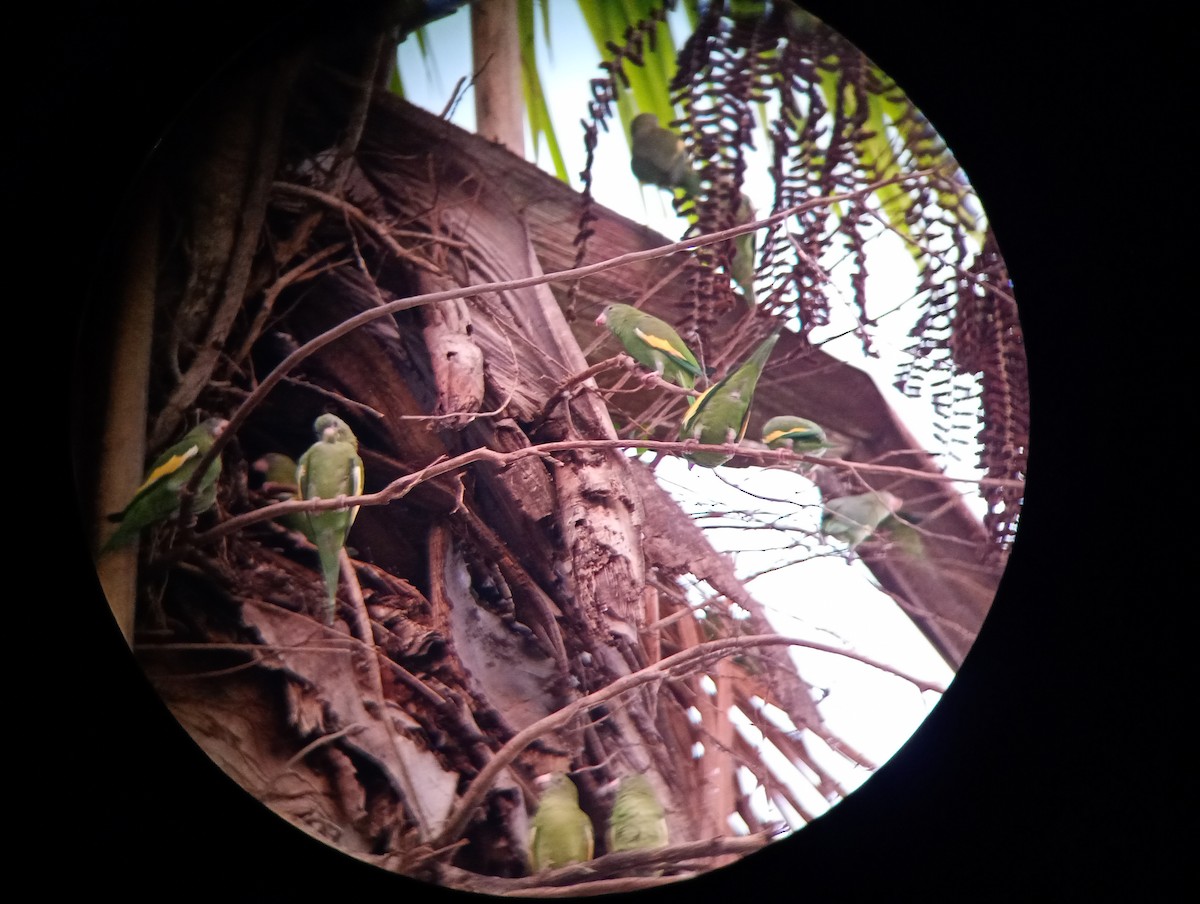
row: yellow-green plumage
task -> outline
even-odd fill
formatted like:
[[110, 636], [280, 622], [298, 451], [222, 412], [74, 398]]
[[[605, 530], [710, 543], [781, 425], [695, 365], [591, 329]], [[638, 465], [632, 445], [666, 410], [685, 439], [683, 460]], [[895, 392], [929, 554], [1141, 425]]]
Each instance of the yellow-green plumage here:
[[622, 778], [617, 789], [610, 817], [607, 835], [608, 852], [664, 847], [668, 842], [668, 831], [664, 810], [648, 780], [642, 774], [631, 774]]
[[825, 501], [820, 530], [826, 535], [846, 542], [850, 549], [854, 549], [872, 534], [901, 507], [902, 500], [890, 491], [879, 491], [839, 497]]
[[[756, 299], [754, 285], [756, 246], [756, 233], [750, 232], [737, 237], [734, 241], [734, 249], [730, 263], [730, 274], [735, 283], [741, 288], [747, 305], [754, 306]], [[754, 209], [747, 196], [743, 193], [739, 198], [739, 205], [734, 225], [744, 225], [754, 221], [756, 217]]]
[[[176, 514], [180, 506], [180, 492], [189, 483], [201, 459], [209, 450], [228, 422], [221, 418], [209, 418], [198, 425], [156, 458], [133, 497], [121, 513], [109, 516], [110, 520], [120, 521], [118, 528], [102, 547], [102, 554], [123, 546], [133, 541], [145, 527]], [[215, 503], [217, 481], [221, 471], [221, 459], [218, 455], [206, 469], [198, 484], [190, 506], [193, 513], [203, 513]]]
[[607, 306], [596, 319], [596, 324], [606, 326], [622, 344], [627, 352], [640, 364], [655, 371], [664, 379], [688, 389], [693, 388], [696, 377], [703, 373], [695, 356], [672, 327], [661, 319], [624, 303], [614, 303]]
[[692, 161], [681, 138], [674, 132], [659, 125], [659, 119], [654, 113], [640, 113], [631, 121], [631, 170], [640, 182], [668, 189], [681, 188], [694, 199], [701, 193], [700, 180], [693, 167]]
[[794, 452], [818, 455], [822, 455], [830, 445], [823, 429], [815, 422], [800, 417], [783, 415], [770, 418], [762, 427], [762, 442], [770, 448], [784, 448]]
[[[694, 440], [706, 444], [721, 444], [738, 442], [744, 438], [754, 392], [761, 373], [779, 336], [778, 329], [765, 339], [742, 365], [709, 388], [694, 401], [685, 415], [679, 436], [680, 441]], [[694, 463], [706, 467], [714, 468], [730, 460], [733, 455], [716, 452], [691, 452], [684, 455]]]
[[[363, 465], [357, 451], [357, 439], [347, 424], [335, 415], [323, 414], [313, 423], [317, 440], [304, 454], [297, 465], [296, 482], [301, 499], [327, 499], [361, 494], [364, 483]], [[322, 617], [326, 624], [332, 624], [335, 611], [339, 572], [339, 555], [358, 510], [358, 506], [328, 511], [306, 512], [309, 528], [308, 535], [316, 545], [327, 592], [327, 605]]]
[[[297, 462], [284, 453], [268, 452], [253, 462], [252, 469], [262, 476], [261, 491], [275, 502], [284, 502], [299, 499], [299, 487], [297, 483]], [[311, 540], [310, 532], [311, 528], [308, 514], [303, 512], [292, 512], [280, 516], [277, 520], [288, 529], [302, 533]]]
[[579, 807], [577, 788], [565, 773], [558, 772], [551, 775], [531, 822], [528, 854], [531, 872], [557, 868], [591, 859], [594, 851], [594, 838], [591, 820]]

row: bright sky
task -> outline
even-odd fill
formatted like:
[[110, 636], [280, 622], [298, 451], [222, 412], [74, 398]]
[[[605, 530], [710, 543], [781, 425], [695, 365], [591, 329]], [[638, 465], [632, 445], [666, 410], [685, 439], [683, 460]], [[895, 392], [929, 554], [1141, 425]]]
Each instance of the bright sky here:
[[[929, 681], [947, 685], [954, 674], [890, 598], [878, 590], [868, 570], [857, 560], [826, 554], [768, 572], [750, 581], [749, 590], [765, 605], [778, 632], [850, 649]], [[940, 696], [848, 658], [795, 647], [792, 653], [803, 676], [816, 687], [829, 690], [820, 707], [829, 728], [881, 766], [926, 717]], [[879, 359], [867, 359], [853, 335], [827, 342], [824, 350], [867, 371], [917, 439], [933, 452], [942, 450], [934, 436], [929, 402], [907, 398], [892, 387], [896, 365], [903, 359], [914, 305], [908, 298], [916, 284], [914, 264], [899, 239], [886, 234], [870, 246], [869, 312], [873, 317], [897, 307], [900, 313], [882, 319], [874, 337]], [[539, 65], [569, 175], [577, 189], [585, 155], [576, 124], [586, 115], [589, 80], [597, 76], [599, 56], [574, 4], [551, 4], [553, 47], [539, 46]], [[681, 499], [691, 492], [731, 506], [747, 506], [747, 498], [720, 480], [746, 484], [750, 491], [783, 499], [774, 510], [790, 513], [815, 532], [819, 517], [819, 496], [812, 484], [799, 475], [776, 470], [687, 468], [679, 459], [661, 460], [656, 473]], [[413, 38], [400, 47], [399, 62], [406, 94], [412, 102], [441, 113], [459, 77], [471, 75], [469, 20], [466, 9], [429, 26], [430, 58], [423, 59]], [[630, 171], [625, 138], [614, 131], [600, 134], [593, 172], [595, 196], [606, 206], [675, 240], [686, 225], [675, 216], [665, 192], [640, 187]], [[779, 554], [753, 552], [764, 545], [762, 531], [713, 530], [714, 543], [726, 551], [744, 550], [734, 557], [741, 575], [750, 575], [780, 563]], [[834, 297], [843, 299], [822, 334], [831, 337], [854, 327], [844, 269], [828, 260], [835, 282]], [[761, 212], [769, 209], [772, 192], [765, 157], [748, 167], [745, 189]], [[830, 751], [821, 762], [850, 791], [870, 775]], [[960, 460], [942, 460], [950, 474], [978, 477], [973, 467], [974, 448], [957, 449]], [[469, 90], [450, 118], [465, 129], [474, 130], [473, 98]], [[804, 782], [795, 787], [804, 804], [819, 815], [829, 805]], [[680, 15], [672, 22], [678, 47], [685, 33], [686, 21]], [[549, 153], [542, 147], [536, 162], [553, 173]], [[967, 502], [978, 513], [984, 509], [977, 494], [969, 494]], [[824, 746], [813, 737], [810, 746], [818, 757]], [[813, 550], [830, 550], [810, 540]], [[527, 156], [534, 157], [527, 135]], [[805, 558], [803, 551], [785, 560]]]

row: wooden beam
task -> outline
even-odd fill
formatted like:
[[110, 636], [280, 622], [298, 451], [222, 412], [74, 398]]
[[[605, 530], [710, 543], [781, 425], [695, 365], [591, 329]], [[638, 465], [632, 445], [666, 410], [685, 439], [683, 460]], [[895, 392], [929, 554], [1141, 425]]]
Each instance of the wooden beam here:
[[479, 0], [471, 5], [471, 32], [475, 95], [476, 132], [483, 137], [498, 143], [518, 157], [524, 158], [524, 108], [517, 10], [517, 0]]

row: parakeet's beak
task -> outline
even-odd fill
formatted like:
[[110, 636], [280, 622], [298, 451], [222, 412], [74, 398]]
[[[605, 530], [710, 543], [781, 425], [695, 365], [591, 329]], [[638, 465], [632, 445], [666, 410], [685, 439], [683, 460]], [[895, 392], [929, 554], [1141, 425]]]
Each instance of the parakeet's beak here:
[[606, 323], [606, 312], [602, 311], [597, 317], [594, 321], [596, 325], [600, 326], [604, 326]]
[[217, 423], [214, 432], [214, 436], [218, 437], [222, 435], [225, 430], [228, 426], [229, 422], [227, 419], [220, 419]]

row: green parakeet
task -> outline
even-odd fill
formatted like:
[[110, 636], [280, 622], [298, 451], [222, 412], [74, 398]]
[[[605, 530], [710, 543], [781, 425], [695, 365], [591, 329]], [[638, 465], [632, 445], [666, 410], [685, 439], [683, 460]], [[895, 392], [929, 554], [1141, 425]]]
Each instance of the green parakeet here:
[[[257, 459], [252, 465], [253, 470], [262, 475], [261, 491], [275, 502], [291, 501], [299, 497], [299, 487], [297, 483], [297, 462], [286, 454], [269, 452]], [[303, 512], [291, 512], [276, 519], [289, 530], [300, 532], [312, 540], [308, 514]]]
[[261, 490], [278, 501], [288, 501], [298, 496], [298, 485], [296, 481], [297, 462], [286, 454], [270, 452], [258, 458], [250, 467], [262, 476]]
[[[735, 283], [741, 288], [746, 302], [750, 307], [756, 303], [754, 285], [756, 246], [756, 232], [749, 232], [734, 239], [734, 250], [730, 263], [730, 274]], [[739, 205], [734, 225], [743, 225], [756, 220], [755, 211], [747, 196], [743, 193], [739, 198]]]
[[886, 534], [889, 543], [892, 547], [913, 558], [923, 558], [925, 554], [923, 540], [918, 530], [914, 525], [918, 519], [914, 514], [903, 512], [897, 512], [884, 519], [880, 524], [878, 530]]
[[663, 808], [648, 780], [641, 773], [623, 776], [618, 785], [608, 825], [607, 841], [609, 853], [620, 851], [661, 847], [668, 843], [668, 830]]
[[902, 500], [893, 493], [887, 491], [871, 492], [834, 498], [825, 502], [821, 522], [821, 530], [826, 535], [846, 542], [850, 549], [854, 549], [872, 534], [901, 507]]
[[770, 419], [762, 426], [762, 442], [771, 448], [785, 448], [794, 452], [821, 455], [830, 447], [824, 430], [814, 422], [801, 417], [791, 416], [777, 416]]
[[767, 3], [763, 0], [731, 0], [727, 5], [727, 14], [735, 21], [740, 23], [749, 24], [765, 18]]
[[556, 772], [548, 776], [547, 784], [531, 822], [529, 842], [529, 862], [533, 873], [590, 860], [594, 850], [594, 838], [591, 820], [579, 807], [577, 789], [566, 773]]
[[[323, 414], [313, 423], [317, 440], [302, 456], [297, 466], [296, 481], [302, 499], [332, 498], [361, 494], [364, 481], [363, 463], [357, 452], [357, 440], [347, 423], [332, 414]], [[306, 513], [309, 524], [308, 535], [316, 545], [328, 596], [327, 606], [323, 616], [326, 624], [333, 624], [339, 575], [339, 555], [359, 508], [355, 506], [350, 508]]]
[[695, 378], [703, 373], [696, 358], [674, 329], [663, 320], [626, 304], [614, 303], [607, 306], [596, 319], [596, 324], [606, 326], [621, 342], [626, 350], [638, 363], [657, 372], [662, 378], [688, 389], [693, 389]]
[[[203, 421], [156, 458], [133, 497], [122, 512], [108, 516], [110, 520], [119, 522], [118, 528], [102, 547], [102, 553], [124, 546], [133, 541], [145, 527], [174, 515], [180, 507], [180, 492], [192, 477], [201, 458], [209, 451], [228, 423], [225, 419], [213, 417]], [[199, 481], [191, 505], [192, 512], [201, 513], [210, 508], [215, 501], [217, 481], [222, 467], [219, 455], [210, 464]]]
[[641, 183], [655, 185], [666, 189], [681, 188], [694, 199], [701, 193], [700, 181], [682, 140], [675, 132], [659, 125], [658, 117], [654, 113], [644, 112], [633, 118], [630, 129], [631, 139], [631, 170]]
[[[778, 329], [762, 342], [742, 365], [711, 386], [693, 402], [684, 417], [679, 436], [680, 441], [694, 440], [706, 444], [720, 444], [740, 441], [745, 435], [754, 391], [764, 366], [779, 337]], [[730, 460], [732, 455], [715, 452], [691, 452], [684, 455], [697, 465], [714, 468]]]

